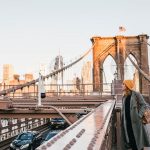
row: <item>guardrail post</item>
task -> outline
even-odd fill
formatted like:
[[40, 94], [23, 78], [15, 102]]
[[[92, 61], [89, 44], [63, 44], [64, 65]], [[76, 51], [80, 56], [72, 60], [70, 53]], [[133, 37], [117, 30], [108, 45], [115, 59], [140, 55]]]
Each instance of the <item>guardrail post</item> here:
[[1, 137], [2, 130], [2, 123], [0, 118], [0, 143], [2, 139], [1, 140], [2, 136]]
[[116, 129], [117, 143], [117, 150], [121, 150], [121, 108], [119, 107], [114, 108], [116, 109]]
[[41, 105], [41, 74], [39, 72], [39, 77], [38, 90], [38, 105], [36, 105], [40, 107]]
[[114, 81], [112, 81], [111, 86], [111, 95], [114, 96], [115, 96], [114, 83]]
[[149, 98], [149, 104], [150, 102], [150, 83], [148, 86], [148, 90]]
[[8, 122], [8, 128], [9, 132], [8, 130], [9, 136], [10, 137], [11, 137], [12, 129], [13, 124], [11, 119], [9, 119]]
[[21, 128], [21, 119], [17, 119], [17, 124], [19, 131]]

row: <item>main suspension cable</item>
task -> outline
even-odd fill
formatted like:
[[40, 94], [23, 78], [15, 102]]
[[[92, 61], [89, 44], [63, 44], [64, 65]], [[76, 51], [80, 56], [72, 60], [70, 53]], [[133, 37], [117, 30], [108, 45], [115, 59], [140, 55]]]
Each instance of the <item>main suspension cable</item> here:
[[[42, 77], [43, 80], [45, 80], [45, 79], [53, 76], [71, 67], [77, 63], [81, 60], [86, 56], [88, 55], [95, 45], [95, 42], [92, 47], [87, 51], [79, 58], [73, 62], [68, 65], [65, 66], [60, 69], [57, 70], [53, 72], [48, 74], [48, 75]], [[5, 95], [11, 92], [15, 92], [17, 90], [25, 88], [23, 87], [28, 87], [38, 82], [39, 80], [39, 78], [35, 79], [37, 80], [33, 80], [24, 84], [21, 84], [11, 88], [4, 90], [0, 91], [0, 96], [3, 95]]]

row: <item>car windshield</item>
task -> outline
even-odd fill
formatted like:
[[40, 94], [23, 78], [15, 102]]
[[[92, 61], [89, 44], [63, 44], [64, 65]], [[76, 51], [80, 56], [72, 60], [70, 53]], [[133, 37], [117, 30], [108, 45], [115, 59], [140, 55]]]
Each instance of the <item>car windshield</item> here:
[[31, 140], [33, 136], [31, 133], [24, 133], [20, 135], [18, 139], [23, 140]]
[[53, 133], [50, 133], [46, 136], [45, 141], [47, 141], [57, 134], [57, 132]]
[[54, 122], [64, 122], [66, 121], [62, 118], [55, 118], [50, 121]]

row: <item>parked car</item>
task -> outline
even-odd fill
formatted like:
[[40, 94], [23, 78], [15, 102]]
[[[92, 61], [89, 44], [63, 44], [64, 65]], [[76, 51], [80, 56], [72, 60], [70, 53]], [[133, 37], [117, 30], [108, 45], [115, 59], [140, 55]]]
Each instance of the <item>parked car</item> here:
[[61, 131], [63, 130], [54, 130], [49, 132], [48, 133], [44, 139], [43, 138], [42, 144], [47, 141], [53, 137]]
[[39, 146], [40, 145], [42, 140], [42, 136], [40, 132], [36, 131], [27, 131], [23, 132], [16, 137], [16, 139], [14, 139], [10, 145], [10, 150], [32, 150]]
[[60, 130], [64, 129], [69, 126], [67, 122], [62, 118], [52, 118], [50, 121], [51, 129], [62, 129]]

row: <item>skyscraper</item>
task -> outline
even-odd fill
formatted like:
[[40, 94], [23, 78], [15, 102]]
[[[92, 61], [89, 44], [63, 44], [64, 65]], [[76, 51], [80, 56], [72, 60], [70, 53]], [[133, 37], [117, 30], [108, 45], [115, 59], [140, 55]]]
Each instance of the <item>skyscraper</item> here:
[[14, 70], [14, 68], [12, 64], [4, 64], [3, 67], [3, 82], [8, 83], [9, 83], [10, 80], [13, 80]]
[[85, 63], [82, 68], [81, 74], [82, 78], [81, 77], [81, 82], [83, 85], [83, 87], [82, 87], [85, 93], [86, 91], [87, 93], [91, 91], [92, 89], [92, 85], [90, 85], [92, 82], [92, 66], [90, 61], [89, 61]]
[[92, 83], [92, 69], [91, 62], [89, 61], [87, 62], [83, 65], [81, 74], [82, 76], [82, 81], [84, 84], [89, 83], [87, 84]]

